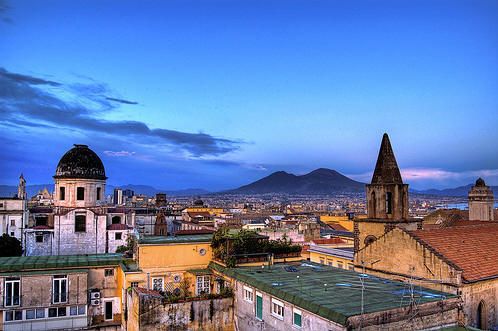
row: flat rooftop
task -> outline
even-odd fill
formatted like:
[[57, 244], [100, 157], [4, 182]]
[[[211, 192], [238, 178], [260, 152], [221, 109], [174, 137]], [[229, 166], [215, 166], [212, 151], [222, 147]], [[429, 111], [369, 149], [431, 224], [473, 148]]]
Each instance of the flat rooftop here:
[[46, 270], [53, 269], [80, 268], [111, 266], [118, 266], [123, 260], [123, 256], [120, 254], [92, 254], [88, 255], [69, 255], [47, 256], [31, 256], [9, 257], [0, 257], [0, 273], [19, 271]]
[[211, 242], [213, 235], [211, 234], [194, 234], [192, 235], [170, 236], [144, 236], [139, 240], [139, 244], [144, 245], [152, 245], [167, 244], [182, 243], [207, 242]]
[[[352, 316], [361, 315], [362, 280], [364, 284], [364, 313], [371, 313], [400, 308], [410, 305], [410, 288], [409, 284], [390, 280], [333, 267], [314, 263], [307, 261], [302, 261], [297, 263], [277, 264], [270, 267], [248, 267], [226, 268], [212, 261], [208, 267], [269, 294], [332, 321], [345, 325], [348, 318]], [[457, 297], [454, 295], [415, 286], [414, 291], [415, 303], [420, 304]]]

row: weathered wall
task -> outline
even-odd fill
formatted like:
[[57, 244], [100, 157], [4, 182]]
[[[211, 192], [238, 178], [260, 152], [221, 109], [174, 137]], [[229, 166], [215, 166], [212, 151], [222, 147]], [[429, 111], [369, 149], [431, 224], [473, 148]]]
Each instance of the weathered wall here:
[[478, 313], [478, 307], [481, 301], [484, 302], [485, 312], [487, 323], [487, 327], [490, 329], [498, 327], [498, 279], [492, 279], [494, 280], [483, 281], [472, 284], [465, 285], [461, 288], [462, 294], [462, 298], [464, 302], [464, 311], [467, 325], [477, 326]]
[[458, 299], [447, 300], [444, 305], [439, 302], [434, 302], [416, 306], [416, 308], [412, 307], [408, 307], [390, 310], [389, 311], [369, 314], [362, 316], [355, 316], [348, 319], [350, 327], [355, 330], [376, 331], [381, 330], [385, 331], [412, 330], [425, 330], [433, 328], [438, 329], [443, 326], [448, 326], [457, 325], [459, 320]]
[[224, 330], [230, 331], [235, 330], [233, 322], [233, 298], [194, 301], [182, 303], [168, 304], [163, 305], [160, 298], [152, 298], [142, 297], [140, 300], [140, 306], [139, 310], [140, 314], [139, 330], [143, 331], [152, 330]]
[[[89, 254], [105, 253], [106, 243], [106, 215], [97, 215], [89, 210], [82, 209], [80, 210], [73, 210], [64, 215], [56, 215], [54, 221], [54, 236], [53, 255]], [[75, 216], [76, 212], [86, 213], [86, 232], [75, 232]]]
[[[355, 265], [358, 271], [362, 271], [364, 266], [368, 273], [377, 273], [384, 277], [393, 278], [405, 281], [411, 278], [421, 278], [434, 281], [432, 282], [423, 281], [420, 285], [438, 290], [443, 290], [454, 293], [456, 285], [460, 284], [461, 278], [461, 272], [456, 270], [428, 249], [419, 243], [407, 233], [397, 228], [395, 228], [355, 254]], [[441, 280], [448, 285], [449, 286], [441, 285]], [[416, 283], [417, 279], [412, 279]]]

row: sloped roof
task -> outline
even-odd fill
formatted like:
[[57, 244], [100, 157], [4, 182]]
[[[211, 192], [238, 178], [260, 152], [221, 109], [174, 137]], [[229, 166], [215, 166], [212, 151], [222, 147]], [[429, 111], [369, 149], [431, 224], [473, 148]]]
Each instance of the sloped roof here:
[[391, 144], [387, 133], [384, 133], [381, 144], [376, 165], [372, 179], [371, 184], [401, 184], [403, 183], [402, 179]]
[[409, 234], [417, 240], [433, 249], [457, 267], [462, 270], [462, 275], [464, 282], [473, 282], [484, 279], [498, 277], [498, 222], [489, 222], [486, 224], [480, 222], [470, 225], [463, 225], [444, 228], [425, 230], [410, 231]]

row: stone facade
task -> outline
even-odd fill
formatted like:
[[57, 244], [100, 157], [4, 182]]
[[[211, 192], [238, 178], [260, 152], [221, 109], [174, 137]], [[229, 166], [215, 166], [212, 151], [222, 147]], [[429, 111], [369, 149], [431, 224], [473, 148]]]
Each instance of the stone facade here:
[[199, 330], [228, 331], [236, 330], [233, 320], [233, 298], [215, 299], [205, 299], [176, 303], [165, 303], [161, 296], [155, 295], [139, 294], [139, 290], [133, 289], [127, 296], [127, 306], [128, 312], [127, 330], [131, 331], [176, 330], [190, 330], [195, 331]]
[[492, 190], [485, 183], [480, 177], [472, 188], [469, 193], [468, 197], [469, 201], [469, 220], [488, 221], [494, 221], [494, 195]]

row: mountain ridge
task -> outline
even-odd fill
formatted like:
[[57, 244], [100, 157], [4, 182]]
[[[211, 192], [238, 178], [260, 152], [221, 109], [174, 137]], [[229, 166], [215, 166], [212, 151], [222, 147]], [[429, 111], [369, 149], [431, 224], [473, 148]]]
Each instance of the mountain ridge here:
[[341, 174], [335, 170], [324, 168], [319, 168], [303, 175], [297, 175], [283, 171], [277, 171], [267, 176], [248, 184], [239, 187], [235, 189], [225, 191], [220, 193], [229, 194], [267, 194], [272, 193], [295, 194], [321, 194], [346, 193], [357, 193], [364, 192], [365, 184], [360, 182], [355, 181]]

